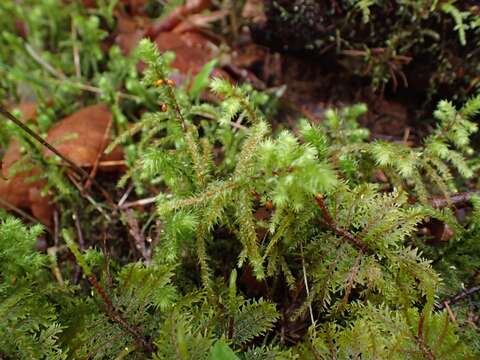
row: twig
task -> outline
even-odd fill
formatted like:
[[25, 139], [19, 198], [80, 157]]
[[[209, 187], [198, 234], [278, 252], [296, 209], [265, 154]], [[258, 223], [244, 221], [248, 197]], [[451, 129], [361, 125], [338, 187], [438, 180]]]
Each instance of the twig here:
[[113, 220], [110, 217], [100, 206], [92, 197], [87, 194], [85, 194], [81, 191], [83, 190], [80, 184], [71, 176], [67, 174], [70, 180], [75, 186], [82, 196], [88, 200], [108, 221], [109, 221]]
[[[34, 223], [41, 224], [38, 219], [35, 218], [26, 212], [7, 201], [1, 198], [0, 199], [0, 205], [5, 208], [6, 208], [11, 211], [16, 213], [22, 217]], [[48, 227], [44, 226], [42, 227], [50, 234], [52, 234], [52, 232]]]
[[[76, 87], [82, 90], [91, 92], [99, 94], [103, 94], [104, 93], [100, 88], [86, 84], [75, 82], [73, 82], [67, 79], [58, 79], [55, 81], [60, 81], [65, 82], [69, 85]], [[116, 94], [121, 98], [133, 100], [139, 102], [141, 101], [141, 98], [137, 96], [123, 93], [124, 92], [118, 92], [117, 90]]]
[[441, 310], [447, 306], [447, 305], [451, 305], [456, 303], [480, 291], [480, 285], [478, 285], [464, 290], [458, 293], [452, 297], [443, 301], [439, 304], [438, 303], [437, 308]]
[[366, 253], [370, 252], [367, 245], [360, 239], [356, 238], [353, 234], [339, 227], [335, 222], [331, 216], [324, 202], [322, 194], [316, 194], [316, 200], [317, 204], [321, 210], [324, 218], [328, 226], [333, 230], [335, 234], [346, 239], [360, 251]]
[[60, 230], [59, 219], [59, 215], [57, 209], [55, 209], [53, 214], [54, 230], [53, 240], [54, 242], [54, 246], [57, 247], [59, 246], [59, 234]]
[[[303, 274], [303, 278], [305, 286], [307, 297], [308, 300], [310, 296], [309, 286], [306, 274], [306, 270], [304, 257], [303, 246], [302, 242], [300, 242], [301, 256]], [[308, 305], [310, 317], [311, 322], [312, 326], [315, 322], [311, 304], [310, 301]]]
[[105, 311], [110, 320], [117, 323], [124, 331], [131, 334], [138, 344], [150, 354], [152, 354], [154, 350], [152, 342], [148, 338], [144, 337], [140, 330], [134, 325], [129, 323], [123, 316], [122, 310], [117, 309], [103, 287], [99, 284], [95, 274], [91, 270], [81, 252], [77, 244], [74, 242], [70, 232], [64, 230], [63, 234], [67, 245], [74, 257], [77, 264], [81, 266], [86, 278], [105, 304]]
[[107, 235], [106, 230], [104, 225], [102, 241], [102, 245], [104, 257], [104, 266], [105, 280], [108, 287], [110, 291], [113, 291], [113, 282], [110, 270], [110, 254], [107, 247]]
[[89, 174], [85, 170], [80, 167], [67, 157], [60, 153], [56, 148], [49, 144], [49, 143], [23, 123], [12, 114], [4, 108], [5, 107], [0, 106], [0, 114], [6, 118], [11, 121], [29, 135], [42, 145], [59, 157], [71, 166], [75, 171], [79, 175], [85, 178], [89, 178]]
[[402, 142], [404, 143], [404, 145], [408, 146], [408, 140], [410, 136], [411, 128], [407, 126], [404, 131]]
[[128, 209], [128, 208], [141, 206], [148, 205], [154, 203], [157, 199], [157, 197], [148, 197], [150, 198], [146, 198], [130, 202], [127, 202], [125, 203], [121, 206], [118, 207], [121, 209]]
[[429, 198], [428, 201], [433, 208], [444, 208], [450, 206], [464, 206], [470, 201], [472, 197], [476, 195], [480, 195], [480, 191], [470, 191], [468, 192], [464, 192], [451, 195], [448, 198], [444, 196], [437, 196]]
[[445, 307], [446, 308], [450, 318], [451, 319], [453, 323], [457, 324], [456, 318], [451, 308], [448, 303], [448, 302], [445, 301], [444, 303]]
[[100, 161], [103, 154], [107, 146], [109, 138], [112, 125], [112, 118], [109, 118], [109, 120], [102, 139], [96, 158], [90, 173], [90, 177], [86, 180], [84, 187], [85, 189], [89, 189], [92, 183], [91, 179], [94, 179], [97, 173]]
[[91, 179], [92, 182], [96, 187], [102, 194], [111, 205], [114, 206], [113, 201], [110, 196], [109, 193], [104, 190], [94, 179], [90, 177], [89, 173], [75, 163], [67, 157], [60, 153], [55, 147], [50, 144], [40, 136], [23, 123], [12, 114], [4, 108], [5, 107], [0, 106], [0, 115], [2, 115], [6, 118], [11, 121], [43, 146], [59, 157], [69, 165], [82, 179]]
[[25, 46], [26, 51], [28, 52], [30, 56], [49, 72], [54, 76], [58, 78], [62, 79], [66, 78], [65, 74], [64, 74], [60, 71], [56, 69], [47, 62], [32, 48], [30, 44], [26, 43]]
[[57, 256], [58, 248], [55, 246], [47, 248], [47, 253], [52, 259], [51, 270], [60, 286], [63, 287], [64, 285], [64, 281], [60, 270], [58, 266]]
[[[49, 73], [53, 75], [56, 79], [51, 79], [54, 81], [67, 84], [78, 88], [82, 90], [91, 92], [99, 94], [103, 94], [103, 92], [100, 88], [96, 87], [86, 84], [81, 83], [73, 82], [66, 77], [61, 71], [56, 69], [51, 65], [44, 60], [28, 43], [24, 45], [27, 51], [37, 63], [46, 69]], [[141, 100], [138, 96], [127, 94], [120, 92], [115, 93], [121, 98], [133, 100], [138, 102]]]
[[134, 188], [134, 183], [131, 183], [126, 191], [122, 196], [118, 202], [117, 207], [121, 208]]
[[145, 264], [147, 265], [150, 263], [151, 257], [150, 251], [146, 247], [146, 243], [145, 238], [139, 228], [138, 220], [135, 218], [134, 211], [130, 209], [125, 211], [125, 216], [129, 229], [128, 229], [131, 236], [133, 237], [135, 246], [137, 250], [145, 260]]
[[167, 92], [169, 97], [171, 101], [178, 120], [180, 120], [181, 125], [183, 130], [187, 132], [187, 128], [188, 124], [183, 114], [182, 113], [179, 105], [172, 85], [167, 84]]
[[100, 161], [98, 166], [100, 167], [98, 168], [106, 168], [113, 167], [126, 166], [126, 161], [124, 160], [109, 160], [105, 161]]
[[237, 122], [230, 122], [230, 125], [234, 128], [240, 129], [243, 130], [249, 129], [248, 128], [241, 124]]
[[79, 248], [83, 251], [85, 248], [85, 243], [84, 239], [80, 222], [78, 210], [74, 210], [74, 217], [75, 225], [77, 232], [78, 236], [78, 240]]
[[[78, 236], [78, 240], [79, 248], [83, 251], [85, 248], [85, 244], [83, 235], [80, 223], [78, 211], [74, 209], [74, 221]], [[81, 272], [81, 268], [76, 262], [75, 267], [75, 271], [73, 279], [73, 284], [77, 284], [80, 278]]]
[[415, 341], [426, 359], [431, 360], [435, 360], [435, 357], [432, 351], [428, 347], [426, 343], [425, 342], [425, 338], [423, 333], [424, 321], [424, 314], [421, 314], [418, 325], [417, 335], [418, 336], [414, 337]]
[[71, 19], [71, 32], [73, 52], [73, 56], [75, 68], [76, 76], [79, 79], [81, 79], [81, 68], [79, 55], [79, 51], [77, 41], [77, 32], [75, 26], [73, 16]]

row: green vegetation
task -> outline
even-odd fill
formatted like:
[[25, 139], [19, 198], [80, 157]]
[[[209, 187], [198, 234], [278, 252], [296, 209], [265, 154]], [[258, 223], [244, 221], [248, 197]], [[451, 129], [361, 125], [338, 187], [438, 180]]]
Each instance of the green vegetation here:
[[[472, 96], [459, 105], [447, 100], [439, 101], [431, 119], [437, 125], [417, 144], [376, 140], [359, 122], [369, 109], [362, 103], [328, 110], [320, 123], [301, 118], [290, 128], [272, 125], [278, 99], [247, 84], [235, 84], [219, 76], [209, 77], [218, 60], [209, 61], [190, 83], [174, 84], [173, 53], [161, 53], [154, 42], [143, 38], [128, 56], [112, 43], [106, 51], [105, 39], [115, 28], [114, 1], [99, 1], [100, 6], [88, 10], [78, 1], [59, 6], [58, 0], [27, 1], [20, 7], [12, 1], [0, 2], [0, 96], [2, 107], [32, 96], [37, 102], [36, 121], [27, 125], [43, 138], [61, 118], [87, 106], [105, 102], [112, 113], [111, 130], [116, 136], [104, 152], [111, 153], [121, 145], [126, 163], [121, 175], [99, 174], [90, 188], [81, 184], [90, 177], [65, 165], [60, 157], [46, 156], [42, 145], [6, 118], [0, 120], [0, 144], [4, 150], [15, 138], [22, 149], [20, 159], [6, 174], [9, 179], [28, 170], [30, 184], [36, 181], [56, 205], [54, 226], [28, 225], [0, 208], [0, 359], [208, 359], [212, 360], [303, 359], [476, 359], [480, 357], [478, 293], [472, 293], [468, 301], [451, 301], [453, 296], [478, 285], [480, 264], [480, 212], [478, 151], [472, 139], [478, 129], [480, 96]], [[455, 20], [456, 38], [464, 47], [479, 18], [456, 8], [454, 2], [406, 2], [405, 8], [423, 11], [423, 18], [436, 20], [439, 12]], [[356, 1], [364, 25], [379, 16], [380, 1]], [[455, 197], [463, 191], [471, 206], [455, 212]], [[124, 207], [126, 193], [135, 200], [151, 199], [140, 206]], [[22, 37], [15, 28], [15, 19], [21, 19], [29, 34]], [[434, 232], [438, 227], [444, 232], [440, 239]], [[433, 36], [427, 27], [423, 36]]]

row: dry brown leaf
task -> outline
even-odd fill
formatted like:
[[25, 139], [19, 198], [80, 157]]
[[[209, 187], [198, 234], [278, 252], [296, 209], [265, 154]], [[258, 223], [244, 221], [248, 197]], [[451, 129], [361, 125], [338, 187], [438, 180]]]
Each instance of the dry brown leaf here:
[[184, 75], [190, 73], [188, 72], [197, 73], [201, 69], [204, 64], [210, 60], [210, 53], [203, 48], [190, 46], [187, 41], [184, 40], [181, 35], [169, 32], [162, 32], [154, 39], [160, 51], [171, 51], [175, 52], [175, 59], [172, 65], [180, 71]]
[[[48, 132], [47, 141], [56, 147], [59, 152], [70, 159], [78, 165], [84, 167], [92, 167], [100, 153], [104, 151], [105, 144], [104, 140], [109, 121], [111, 121], [112, 115], [106, 105], [101, 104], [84, 108], [60, 121]], [[12, 140], [9, 145], [2, 160], [2, 174], [7, 180], [0, 178], [0, 198], [9, 204], [17, 208], [29, 211], [43, 224], [50, 226], [53, 212], [53, 207], [48, 196], [42, 196], [41, 191], [46, 184], [46, 180], [31, 181], [32, 177], [40, 173], [39, 169], [31, 169], [27, 171], [20, 172], [9, 178], [9, 172], [11, 168], [22, 156], [20, 144], [17, 140]], [[109, 154], [101, 156], [100, 161], [115, 162], [123, 159], [123, 150], [118, 147]], [[36, 107], [32, 104], [23, 104], [18, 107], [22, 110], [22, 119], [34, 118], [36, 114]], [[99, 171], [117, 171], [124, 166], [120, 164], [116, 166], [99, 167]], [[45, 156], [51, 156], [52, 152], [45, 150]]]
[[[7, 149], [2, 160], [2, 175], [0, 178], [0, 198], [12, 206], [24, 210], [31, 211], [34, 217], [44, 224], [50, 227], [53, 209], [49, 202], [49, 196], [41, 196], [41, 190], [45, 185], [46, 181], [32, 181], [32, 177], [39, 174], [39, 169], [34, 169], [19, 172], [12, 176], [9, 173], [11, 168], [22, 156], [20, 143], [16, 140], [12, 140]], [[36, 117], [36, 103], [25, 103], [15, 107], [21, 110], [22, 114], [21, 120], [26, 122]]]
[[[172, 65], [174, 68], [178, 69], [181, 75], [180, 79], [175, 79], [178, 83], [184, 81], [186, 76], [190, 73], [193, 77], [202, 69], [204, 65], [214, 57], [218, 53], [218, 49], [215, 44], [211, 42], [208, 38], [201, 34], [196, 32], [187, 32], [180, 34], [169, 32], [161, 32], [154, 41], [161, 52], [167, 51], [171, 51], [175, 53], [175, 59]], [[220, 69], [216, 69], [212, 72], [214, 76], [221, 76], [227, 78], [230, 76]]]
[[29, 189], [41, 185], [40, 182], [32, 182], [28, 181], [31, 176], [37, 174], [38, 170], [33, 170], [20, 172], [13, 175], [9, 174], [12, 166], [15, 163], [21, 158], [21, 148], [19, 142], [12, 139], [3, 158], [2, 177], [7, 180], [0, 179], [0, 198], [17, 207], [22, 208], [29, 208], [30, 204]]
[[179, 33], [183, 33], [189, 31], [195, 31], [195, 29], [203, 28], [207, 28], [210, 23], [218, 21], [228, 16], [229, 12], [225, 10], [220, 10], [211, 12], [207, 14], [197, 14], [191, 15], [186, 18], [173, 29], [172, 32]]
[[[51, 144], [64, 156], [68, 158], [80, 167], [89, 167], [93, 166], [100, 152], [105, 151], [102, 147], [103, 142], [108, 125], [113, 116], [105, 104], [99, 104], [84, 108], [61, 120], [48, 131], [47, 141]], [[122, 149], [118, 148], [109, 154], [101, 157], [101, 161], [108, 161], [121, 160], [123, 157]], [[46, 156], [51, 156], [54, 154], [47, 150], [45, 152]]]
[[133, 17], [123, 13], [118, 12], [116, 16], [117, 20], [117, 27], [116, 29], [117, 35], [115, 38], [115, 42], [120, 48], [125, 55], [128, 55], [137, 45], [144, 35], [144, 29], [149, 23], [148, 18], [140, 17]]
[[149, 27], [146, 31], [145, 35], [151, 39], [155, 39], [160, 33], [173, 30], [180, 23], [189, 15], [201, 12], [209, 7], [211, 3], [211, 0], [187, 0], [186, 4], [182, 6], [179, 6], [166, 17], [156, 22]]

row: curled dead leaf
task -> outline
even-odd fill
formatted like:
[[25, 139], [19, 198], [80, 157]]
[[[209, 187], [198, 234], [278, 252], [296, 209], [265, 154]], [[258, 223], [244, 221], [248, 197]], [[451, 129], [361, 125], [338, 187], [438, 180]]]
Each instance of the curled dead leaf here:
[[[202, 70], [203, 66], [219, 53], [218, 47], [204, 35], [196, 32], [187, 32], [180, 34], [172, 32], [162, 32], [156, 37], [155, 42], [161, 52], [170, 51], [175, 52], [175, 58], [172, 66], [180, 72], [175, 79], [176, 83], [182, 83], [186, 79], [188, 75], [195, 76]], [[211, 76], [229, 78], [229, 75], [220, 69], [214, 69]]]
[[[80, 167], [92, 167], [95, 163], [98, 157], [105, 149], [104, 139], [110, 123], [112, 120], [112, 114], [106, 105], [102, 104], [98, 104], [84, 108], [61, 120], [48, 131], [47, 141], [51, 144], [64, 156], [68, 158]], [[123, 151], [118, 147], [107, 155], [102, 155], [100, 161], [117, 161], [123, 159]], [[45, 150], [45, 155], [49, 157], [53, 155], [49, 150]], [[118, 168], [112, 168], [109, 170], [118, 170]]]
[[10, 169], [16, 162], [20, 160], [22, 156], [20, 143], [12, 139], [3, 158], [2, 177], [0, 180], [0, 197], [3, 201], [16, 208], [24, 210], [29, 210], [38, 220], [49, 227], [51, 224], [51, 217], [53, 212], [53, 208], [49, 203], [49, 197], [41, 195], [41, 190], [45, 185], [47, 181], [41, 180], [32, 181], [32, 178], [39, 175], [40, 171], [37, 167], [29, 170], [19, 172], [9, 177]]
[[[111, 166], [99, 166], [98, 171], [117, 171], [124, 168], [123, 161], [123, 151], [119, 146], [107, 155], [101, 155], [108, 144], [105, 140], [106, 133], [112, 120], [112, 115], [106, 105], [100, 104], [84, 108], [58, 122], [48, 133], [47, 140], [50, 144], [54, 145], [60, 153], [82, 167], [93, 167], [99, 158], [101, 162], [115, 164]], [[9, 177], [10, 168], [22, 158], [21, 144], [17, 141], [12, 139], [2, 160], [2, 178], [0, 178], [0, 198], [11, 206], [24, 210], [30, 211], [38, 220], [47, 226], [51, 225], [53, 210], [54, 208], [50, 201], [50, 197], [42, 195], [42, 190], [46, 184], [46, 180], [31, 180], [40, 174], [41, 170], [34, 167], [24, 171], [20, 171]], [[23, 104], [20, 108], [22, 109], [23, 119], [34, 118], [36, 113], [35, 107], [31, 104]], [[51, 151], [45, 150], [45, 156], [52, 156]]]

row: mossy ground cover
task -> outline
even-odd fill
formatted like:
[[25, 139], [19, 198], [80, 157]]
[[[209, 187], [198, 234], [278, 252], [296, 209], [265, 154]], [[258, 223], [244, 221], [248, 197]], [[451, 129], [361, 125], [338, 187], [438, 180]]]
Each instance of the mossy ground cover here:
[[43, 1], [0, 2], [0, 157], [0, 359], [475, 359], [480, 356], [479, 317], [480, 222], [478, 122], [479, 114], [478, 77], [479, 7], [470, 1], [197, 1]]

